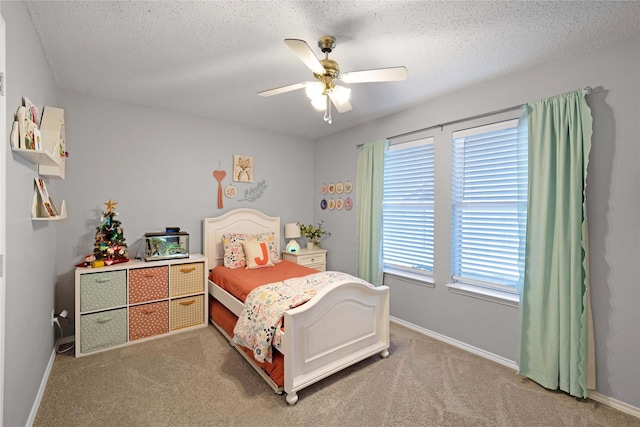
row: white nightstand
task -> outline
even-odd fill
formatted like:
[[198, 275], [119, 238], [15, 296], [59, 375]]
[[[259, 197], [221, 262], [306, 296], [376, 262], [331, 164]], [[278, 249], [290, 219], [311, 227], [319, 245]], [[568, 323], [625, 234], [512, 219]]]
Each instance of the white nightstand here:
[[283, 252], [283, 259], [297, 264], [306, 266], [321, 271], [326, 271], [326, 256], [327, 250], [323, 249], [302, 249], [297, 253]]

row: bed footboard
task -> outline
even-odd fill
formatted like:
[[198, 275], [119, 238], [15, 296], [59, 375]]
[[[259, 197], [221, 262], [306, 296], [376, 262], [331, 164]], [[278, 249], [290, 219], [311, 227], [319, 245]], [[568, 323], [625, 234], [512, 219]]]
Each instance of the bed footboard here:
[[284, 389], [287, 394], [287, 401], [291, 406], [298, 401], [297, 391], [341, 370], [377, 353], [386, 358], [389, 354], [389, 287], [383, 286], [374, 288], [358, 283], [342, 283], [325, 288], [309, 302], [295, 309], [287, 310], [284, 314], [284, 335], [281, 342], [282, 350], [285, 355], [285, 380]]

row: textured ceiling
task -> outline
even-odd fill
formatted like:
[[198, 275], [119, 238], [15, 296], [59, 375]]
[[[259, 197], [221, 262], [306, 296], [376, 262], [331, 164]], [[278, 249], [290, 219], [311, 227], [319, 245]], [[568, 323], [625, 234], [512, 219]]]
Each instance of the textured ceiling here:
[[[26, 1], [26, 5], [58, 85], [64, 89], [140, 105], [190, 113], [234, 123], [314, 139], [411, 107], [440, 94], [540, 64], [570, 53], [585, 51], [640, 33], [640, 2], [596, 1], [507, 2], [503, 1], [410, 2], [406, 1], [316, 1], [294, 2], [213, 1], [191, 2], [177, 1], [111, 2]], [[352, 112], [334, 113], [333, 124], [324, 123], [321, 112], [314, 110], [301, 90], [266, 98], [256, 96], [258, 91], [314, 79], [308, 69], [283, 42], [286, 37], [306, 40], [319, 58], [324, 57], [317, 47], [317, 37], [327, 34], [337, 37], [337, 45], [330, 57], [339, 62], [342, 72], [403, 65], [408, 68], [408, 80], [401, 82], [351, 84]]]

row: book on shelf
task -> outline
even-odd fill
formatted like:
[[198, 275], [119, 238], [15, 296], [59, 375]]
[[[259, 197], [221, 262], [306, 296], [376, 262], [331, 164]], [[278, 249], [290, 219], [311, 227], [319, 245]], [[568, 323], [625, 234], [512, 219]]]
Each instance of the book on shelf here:
[[38, 200], [37, 206], [38, 210], [37, 209], [38, 216], [47, 216], [52, 218], [60, 215], [60, 212], [49, 195], [44, 180], [40, 178], [35, 178], [34, 181], [37, 188]]
[[27, 98], [23, 96], [23, 101], [24, 105], [19, 106], [16, 113], [17, 129], [17, 144], [14, 143], [14, 139], [11, 140], [15, 148], [20, 148], [34, 150], [42, 150], [42, 136], [39, 127], [40, 120], [38, 116], [38, 110], [35, 105]]

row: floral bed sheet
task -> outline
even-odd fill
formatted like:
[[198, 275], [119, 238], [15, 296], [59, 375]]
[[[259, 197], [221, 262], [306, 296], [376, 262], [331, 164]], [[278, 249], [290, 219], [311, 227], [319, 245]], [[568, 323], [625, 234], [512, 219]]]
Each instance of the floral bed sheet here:
[[298, 306], [310, 300], [326, 286], [340, 282], [357, 282], [372, 287], [370, 283], [346, 273], [333, 271], [325, 271], [301, 277], [294, 278], [268, 284], [259, 287], [250, 292], [246, 299], [244, 308], [235, 326], [233, 341], [238, 344], [251, 349], [256, 360], [260, 362], [272, 362], [272, 346], [278, 347], [280, 343], [284, 311]]

